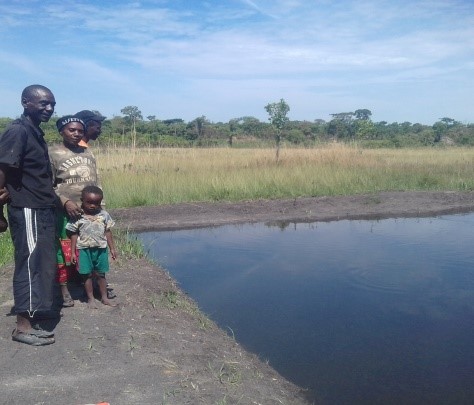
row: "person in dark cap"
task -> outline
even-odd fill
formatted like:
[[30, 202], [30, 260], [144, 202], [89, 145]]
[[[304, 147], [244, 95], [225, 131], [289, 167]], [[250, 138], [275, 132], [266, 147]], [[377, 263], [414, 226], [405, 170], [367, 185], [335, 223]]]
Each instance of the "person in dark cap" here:
[[71, 263], [71, 245], [65, 229], [68, 220], [78, 220], [82, 214], [81, 205], [81, 191], [86, 186], [99, 186], [96, 159], [83, 140], [86, 132], [86, 126], [84, 121], [76, 115], [68, 115], [57, 120], [56, 125], [63, 141], [61, 144], [53, 145], [49, 150], [50, 159], [53, 176], [54, 189], [60, 201], [60, 205], [57, 215], [57, 219], [59, 235], [59, 243], [57, 251], [57, 280], [60, 285], [64, 307], [74, 306], [74, 301], [69, 291], [67, 283], [76, 273], [75, 267]]
[[75, 117], [80, 118], [84, 122], [86, 129], [83, 140], [87, 145], [90, 140], [96, 140], [100, 136], [102, 123], [106, 118], [96, 111], [83, 110], [75, 114]]
[[[26, 87], [21, 94], [21, 102], [24, 114], [9, 125], [0, 137], [0, 191], [6, 187], [9, 193], [8, 210], [8, 218], [14, 250], [15, 268], [13, 278], [14, 312], [16, 316], [16, 327], [12, 334], [12, 340], [34, 346], [44, 346], [55, 342], [54, 333], [40, 328], [34, 324], [34, 317], [41, 312], [49, 312], [53, 309], [55, 265], [55, 209], [57, 202], [57, 197], [53, 189], [52, 176], [47, 147], [40, 124], [49, 120], [54, 112], [56, 102], [53, 94], [47, 87], [37, 84]], [[5, 203], [5, 194], [2, 190], [0, 194], [0, 204]]]

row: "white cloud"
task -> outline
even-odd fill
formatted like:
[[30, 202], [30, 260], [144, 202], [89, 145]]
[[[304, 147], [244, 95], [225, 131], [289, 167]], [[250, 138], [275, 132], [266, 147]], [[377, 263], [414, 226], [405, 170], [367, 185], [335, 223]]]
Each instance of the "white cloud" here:
[[[47, 3], [36, 2], [34, 9], [17, 0], [11, 7], [0, 6], [1, 59], [14, 82], [31, 82], [48, 81], [62, 88], [71, 78], [89, 88], [93, 82], [97, 91], [105, 101], [107, 92], [115, 95], [119, 86], [123, 105], [142, 102], [168, 104], [169, 116], [209, 115], [216, 120], [237, 115], [232, 109], [243, 109], [286, 96], [296, 100], [291, 112], [302, 115], [308, 111], [307, 105], [319, 105], [319, 95], [324, 94], [331, 102], [331, 111], [345, 110], [348, 103], [381, 102], [374, 94], [383, 94], [401, 84], [410, 83], [414, 92], [428, 83], [434, 87], [437, 81], [448, 81], [455, 87], [465, 80], [461, 89], [445, 88], [439, 98], [450, 99], [456, 93], [459, 112], [474, 101], [466, 90], [473, 83], [474, 35], [474, 4], [467, 1], [370, 1], [234, 0], [196, 3], [160, 0], [137, 2], [75, 2], [52, 0]], [[400, 110], [400, 99], [393, 99], [393, 121]], [[370, 107], [376, 116], [377, 104]], [[323, 115], [316, 112], [307, 119]], [[179, 101], [180, 96], [186, 97], [186, 102]], [[256, 111], [245, 115], [260, 115]], [[114, 99], [107, 107], [116, 104]]]

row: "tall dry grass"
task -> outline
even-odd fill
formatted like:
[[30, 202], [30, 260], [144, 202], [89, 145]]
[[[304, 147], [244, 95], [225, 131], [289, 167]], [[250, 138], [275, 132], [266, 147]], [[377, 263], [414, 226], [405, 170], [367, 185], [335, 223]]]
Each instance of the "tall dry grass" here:
[[344, 195], [391, 190], [474, 190], [474, 149], [463, 148], [441, 149], [404, 149], [368, 150], [346, 145], [333, 144], [311, 149], [281, 149], [279, 162], [275, 162], [275, 149], [241, 149], [223, 148], [195, 149], [155, 148], [130, 150], [126, 149], [109, 149], [95, 152], [109, 207], [123, 207], [174, 203], [195, 201], [244, 200], [306, 196]]
[[[182, 202], [227, 200], [231, 201], [267, 198], [286, 198], [302, 196], [345, 195], [392, 190], [448, 190], [467, 191], [474, 190], [474, 149], [465, 148], [427, 149], [369, 150], [346, 145], [332, 144], [312, 149], [282, 149], [277, 164], [274, 149], [236, 149], [226, 148], [204, 149], [119, 149], [111, 148], [95, 151], [106, 196], [108, 208], [177, 203]], [[0, 234], [0, 267], [12, 261], [13, 250], [9, 233]], [[126, 241], [120, 244], [126, 251], [133, 251], [134, 247], [126, 247]]]

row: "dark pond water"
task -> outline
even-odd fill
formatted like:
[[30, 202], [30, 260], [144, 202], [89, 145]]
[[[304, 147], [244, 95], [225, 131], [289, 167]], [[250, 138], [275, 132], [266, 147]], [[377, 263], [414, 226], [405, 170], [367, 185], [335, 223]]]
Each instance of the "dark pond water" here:
[[259, 224], [139, 234], [151, 257], [165, 267], [205, 312], [249, 351], [256, 353], [289, 380], [310, 389], [314, 399], [326, 404], [378, 403], [415, 404], [474, 404], [474, 214], [422, 219], [393, 219], [377, 221], [343, 221], [327, 223], [297, 224], [281, 227]]

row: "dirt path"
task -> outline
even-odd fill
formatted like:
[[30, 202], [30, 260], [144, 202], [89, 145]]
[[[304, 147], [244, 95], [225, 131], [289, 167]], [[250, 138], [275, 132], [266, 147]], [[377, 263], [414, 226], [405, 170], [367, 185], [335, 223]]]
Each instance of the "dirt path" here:
[[263, 222], [300, 222], [331, 221], [345, 219], [377, 219], [393, 217], [425, 217], [440, 214], [468, 212], [474, 210], [474, 193], [444, 192], [384, 192], [375, 194], [340, 197], [301, 198], [282, 200], [265, 200], [236, 203], [195, 203], [113, 210], [114, 216], [122, 226], [136, 231], [155, 230], [166, 230], [213, 226], [236, 223]]
[[[54, 345], [36, 348], [12, 342], [10, 334], [14, 326], [14, 317], [8, 315], [13, 304], [11, 293], [11, 268], [0, 268], [0, 303], [2, 310], [0, 340], [0, 404], [68, 404], [79, 405], [106, 401], [113, 405], [146, 404], [303, 404], [308, 402], [305, 391], [282, 379], [269, 365], [246, 351], [199, 312], [193, 302], [180, 291], [167, 273], [143, 259], [131, 259], [123, 255], [115, 263], [109, 277], [118, 295], [116, 308], [101, 306], [96, 310], [89, 310], [81, 300], [82, 290], [77, 287], [72, 290], [76, 303], [74, 307], [63, 309], [64, 316], [59, 320], [42, 322], [43, 326], [55, 331], [57, 340]], [[428, 216], [439, 214], [474, 211], [474, 193], [432, 193], [406, 192], [402, 193], [382, 193], [364, 196], [309, 198], [238, 203], [192, 204], [112, 210], [112, 214], [120, 225], [131, 230], [171, 229], [213, 226], [231, 223], [325, 221], [345, 219]]]

